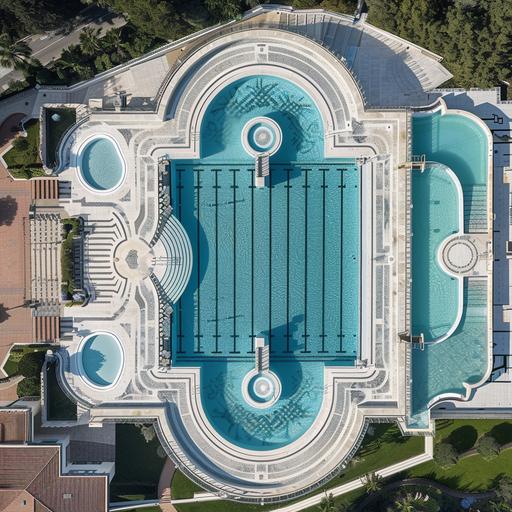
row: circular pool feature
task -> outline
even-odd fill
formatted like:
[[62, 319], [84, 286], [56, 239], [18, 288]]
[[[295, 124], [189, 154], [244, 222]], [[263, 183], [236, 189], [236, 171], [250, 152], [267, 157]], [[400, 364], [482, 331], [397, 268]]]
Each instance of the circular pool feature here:
[[282, 133], [278, 124], [272, 119], [265, 117], [257, 117], [247, 122], [242, 131], [242, 144], [247, 153], [255, 157], [261, 154], [267, 154], [271, 156], [279, 150], [282, 140]]
[[272, 147], [273, 143], [275, 139], [275, 134], [271, 126], [268, 126], [264, 124], [260, 124], [253, 127], [249, 132], [249, 142], [255, 150], [265, 151]]
[[457, 275], [471, 274], [477, 263], [479, 254], [474, 242], [467, 237], [463, 236], [458, 236], [447, 240], [443, 246], [441, 246], [441, 254], [442, 262], [449, 271]]
[[264, 400], [268, 400], [273, 394], [274, 390], [274, 386], [272, 380], [265, 376], [259, 376], [254, 380], [253, 387], [253, 391], [254, 395], [260, 399]]
[[268, 370], [260, 371], [254, 369], [247, 373], [242, 382], [242, 395], [248, 404], [256, 408], [266, 408], [271, 406], [277, 402], [281, 394], [281, 383], [276, 374]]
[[122, 347], [118, 338], [113, 334], [106, 332], [96, 332], [91, 334], [82, 340], [79, 351], [79, 362], [80, 372], [85, 380], [94, 387], [105, 388], [111, 387], [117, 383], [123, 367], [124, 361], [124, 357]]
[[92, 189], [96, 192], [110, 192], [119, 187], [123, 180], [125, 175], [125, 164], [117, 144], [113, 139], [107, 136], [100, 136], [90, 139], [79, 151], [79, 161], [78, 165], [81, 179], [88, 188]]

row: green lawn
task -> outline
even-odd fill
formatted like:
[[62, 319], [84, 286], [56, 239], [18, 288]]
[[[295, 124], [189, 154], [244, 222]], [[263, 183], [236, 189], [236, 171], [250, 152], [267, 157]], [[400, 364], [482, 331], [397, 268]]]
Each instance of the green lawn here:
[[173, 476], [171, 484], [171, 495], [173, 499], [181, 499], [192, 498], [195, 492], [203, 492], [204, 490], [199, 486], [186, 477], [183, 473], [178, 470], [176, 470]]
[[130, 510], [124, 512], [161, 512], [161, 508], [158, 506], [152, 506], [150, 507], [146, 507], [130, 509]]
[[[453, 488], [470, 491], [485, 491], [494, 487], [498, 476], [505, 474], [511, 475], [512, 461], [512, 448], [501, 452], [499, 456], [491, 460], [486, 460], [478, 454], [461, 459], [456, 465], [446, 469], [441, 468], [433, 461], [422, 464], [408, 471], [406, 476], [432, 478]], [[467, 451], [474, 446], [478, 437], [486, 433], [491, 433], [501, 445], [512, 441], [512, 422], [504, 420], [443, 420], [436, 423], [436, 443], [446, 440], [450, 441], [459, 452]]]
[[[424, 451], [424, 439], [420, 437], [403, 437], [396, 424], [372, 424], [373, 435], [367, 434], [352, 463], [342, 475], [334, 478], [319, 490], [288, 503], [292, 503], [316, 494], [323, 494], [324, 491], [352, 480], [365, 474], [417, 455]], [[208, 502], [178, 505], [175, 506], [179, 512], [239, 512], [266, 511], [271, 510], [277, 506], [248, 505], [227, 501], [218, 501], [216, 502]]]
[[[52, 168], [56, 165], [58, 145], [62, 136], [67, 129], [76, 123], [76, 113], [74, 109], [66, 108], [48, 108], [46, 111], [46, 165], [51, 168]], [[53, 114], [57, 114], [61, 117], [59, 121], [53, 121], [51, 117]]]
[[11, 350], [8, 359], [4, 365], [3, 370], [10, 376], [16, 375], [18, 368], [18, 364], [24, 354], [31, 352], [47, 351], [49, 345], [15, 345]]
[[[512, 449], [506, 449], [497, 457], [489, 461], [477, 454], [462, 459], [451, 468], [442, 469], [433, 461], [421, 464], [400, 475], [401, 478], [414, 477], [421, 477], [433, 479], [457, 489], [472, 491], [482, 491], [492, 489], [496, 484], [496, 479], [503, 474], [511, 475], [512, 461]], [[367, 436], [356, 456], [356, 460], [341, 477], [333, 479], [326, 487], [333, 487], [364, 474], [413, 456], [421, 451], [423, 440], [418, 437], [401, 438], [397, 428], [389, 425], [376, 425], [375, 435], [371, 437]], [[484, 434], [491, 433], [501, 445], [512, 442], [512, 421], [498, 420], [441, 420], [436, 423], [436, 443], [449, 440], [459, 452], [464, 452], [474, 447], [478, 438]], [[180, 505], [176, 507], [181, 512], [252, 512], [258, 510], [270, 510], [277, 507], [250, 505], [243, 505], [226, 501]], [[360, 489], [335, 499], [336, 503], [345, 502], [349, 504], [359, 500], [364, 494], [364, 490]], [[319, 510], [316, 505], [303, 512], [313, 512]]]
[[7, 152], [3, 157], [12, 175], [17, 178], [28, 178], [38, 176], [45, 176], [39, 156], [39, 121], [34, 119], [29, 121], [25, 125], [27, 135], [26, 139], [28, 143], [28, 147], [22, 151], [14, 147]]
[[165, 460], [157, 455], [159, 440], [155, 439], [147, 443], [137, 427], [131, 424], [116, 424], [116, 474], [110, 485], [110, 501], [127, 501], [156, 498], [159, 479]]
[[59, 385], [56, 374], [57, 368], [57, 362], [47, 366], [47, 412], [48, 420], [76, 420], [77, 416], [76, 407], [76, 403], [72, 402], [62, 390]]
[[[338, 505], [342, 504], [351, 505], [355, 503], [358, 500], [366, 496], [366, 491], [362, 488], [360, 488], [345, 494], [342, 496], [336, 497], [334, 501]], [[315, 506], [305, 509], [301, 512], [319, 512], [319, 506], [315, 504]]]

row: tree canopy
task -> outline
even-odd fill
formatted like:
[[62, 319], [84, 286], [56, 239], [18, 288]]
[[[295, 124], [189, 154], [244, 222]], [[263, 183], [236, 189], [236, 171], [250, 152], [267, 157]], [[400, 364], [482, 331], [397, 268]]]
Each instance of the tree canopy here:
[[382, 29], [389, 31], [441, 55], [444, 59], [443, 63], [454, 76], [451, 85], [467, 88], [474, 87], [492, 87], [501, 85], [502, 81], [512, 81], [512, 3], [508, 0], [487, 0], [483, 2], [476, 0], [367, 0], [369, 11], [369, 21]]
[[458, 460], [458, 455], [453, 445], [446, 441], [435, 445], [434, 450], [434, 461], [442, 467], [448, 467], [455, 464]]
[[29, 352], [23, 355], [21, 359], [18, 364], [18, 373], [23, 376], [28, 378], [33, 377], [39, 379], [41, 370], [45, 357], [44, 351], [39, 351], [37, 352]]
[[60, 27], [63, 22], [76, 14], [79, 10], [85, 7], [79, 0], [68, 0], [64, 2], [57, 0], [0, 0], [0, 33], [8, 35], [14, 39], [28, 35]]

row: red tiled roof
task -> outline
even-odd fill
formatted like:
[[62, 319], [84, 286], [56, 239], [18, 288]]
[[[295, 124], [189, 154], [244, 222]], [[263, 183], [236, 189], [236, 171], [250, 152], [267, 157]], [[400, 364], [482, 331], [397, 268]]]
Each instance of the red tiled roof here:
[[108, 476], [102, 476], [60, 475], [60, 446], [38, 445], [12, 446], [0, 445], [0, 501], [5, 492], [14, 498], [13, 491], [27, 491], [39, 503], [34, 510], [42, 512], [107, 512], [107, 496]]
[[0, 412], [0, 443], [23, 443], [29, 441], [30, 431], [30, 411], [27, 409], [20, 410], [12, 409], [2, 409]]

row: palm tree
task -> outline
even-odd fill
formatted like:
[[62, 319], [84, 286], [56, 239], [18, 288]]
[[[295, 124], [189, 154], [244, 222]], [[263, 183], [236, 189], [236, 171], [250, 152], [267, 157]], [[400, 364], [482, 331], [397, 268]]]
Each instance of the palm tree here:
[[101, 46], [99, 40], [99, 36], [101, 32], [100, 28], [96, 29], [89, 27], [85, 27], [80, 34], [80, 45], [84, 54], [89, 55], [93, 55], [99, 50]]
[[410, 493], [406, 493], [395, 500], [394, 504], [395, 506], [395, 510], [401, 512], [414, 512], [421, 509], [421, 505], [429, 500], [429, 496], [427, 495], [424, 496], [419, 492], [414, 495]]
[[7, 34], [0, 34], [0, 66], [7, 68], [13, 68], [17, 70], [22, 70], [27, 68], [31, 63], [31, 50], [27, 43], [23, 41], [12, 41]]
[[509, 504], [505, 501], [490, 501], [490, 511], [493, 512], [512, 512], [512, 505]]
[[361, 480], [364, 485], [367, 494], [379, 491], [382, 487], [382, 477], [373, 472], [372, 472], [363, 476]]
[[325, 495], [322, 499], [318, 508], [322, 512], [348, 512], [349, 509], [347, 503], [341, 502], [336, 504], [332, 493], [327, 494], [325, 491]]
[[113, 50], [118, 51], [121, 47], [122, 43], [121, 30], [117, 28], [115, 28], [106, 32], [105, 37], [104, 35], [103, 40], [107, 46], [111, 47]]
[[334, 501], [334, 497], [332, 493], [327, 494], [326, 491], [324, 496], [321, 500], [320, 504], [318, 508], [321, 512], [334, 512], [334, 508], [335, 504]]
[[67, 72], [71, 72], [72, 74], [77, 75], [80, 79], [84, 79], [89, 78], [92, 74], [91, 69], [78, 61], [76, 56], [68, 50], [64, 50], [61, 56], [55, 63], [55, 69], [59, 77], [62, 79], [66, 78]]

